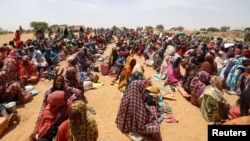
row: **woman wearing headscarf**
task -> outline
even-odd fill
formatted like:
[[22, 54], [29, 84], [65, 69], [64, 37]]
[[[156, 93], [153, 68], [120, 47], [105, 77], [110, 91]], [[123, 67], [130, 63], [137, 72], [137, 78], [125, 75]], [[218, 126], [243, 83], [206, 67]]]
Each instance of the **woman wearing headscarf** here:
[[214, 60], [217, 64], [218, 73], [219, 72], [220, 72], [223, 67], [225, 66], [225, 62], [227, 59], [224, 52], [223, 51], [219, 51], [217, 54], [217, 55]]
[[[30, 140], [31, 141], [37, 140], [36, 135], [38, 135], [38, 141], [52, 141], [53, 137], [56, 135], [56, 131], [57, 132], [55, 127], [58, 126], [66, 119], [68, 107], [67, 100], [67, 96], [64, 91], [55, 91], [49, 95], [48, 98], [48, 103], [40, 115], [40, 116], [36, 123], [35, 128], [31, 134], [29, 138]], [[54, 135], [53, 133], [54, 131]]]
[[0, 102], [4, 102], [17, 101], [21, 103], [26, 103], [33, 99], [31, 98], [33, 97], [31, 93], [21, 88], [19, 77], [16, 71], [15, 70], [15, 62], [14, 60], [10, 58], [6, 58], [4, 61], [4, 65], [2, 69], [0, 74], [1, 82]]
[[211, 84], [206, 87], [201, 95], [198, 100], [200, 105], [200, 109], [202, 114], [206, 121], [212, 124], [219, 122], [220, 122], [224, 119], [227, 119], [228, 112], [227, 114], [228, 108], [228, 104], [225, 98], [224, 99], [224, 94], [222, 90], [224, 89], [225, 85], [225, 83], [223, 79], [217, 76], [212, 76], [210, 80], [210, 82]]
[[37, 67], [38, 69], [39, 75], [41, 78], [43, 74], [46, 70], [48, 66], [48, 64], [46, 60], [42, 55], [41, 51], [40, 50], [36, 50], [32, 58], [32, 60]]
[[118, 85], [118, 89], [123, 92], [126, 88], [127, 83], [128, 79], [131, 74], [133, 69], [136, 64], [136, 60], [132, 57], [129, 57], [127, 61], [126, 62], [125, 66], [124, 67], [121, 71], [119, 80]]
[[81, 77], [79, 68], [77, 64], [78, 62], [77, 58], [75, 56], [71, 56], [67, 58], [67, 62], [64, 69], [64, 75], [63, 73], [64, 77], [66, 77], [66, 73], [69, 68], [74, 67], [76, 71], [76, 75], [77, 76], [73, 77], [77, 79], [77, 81], [81, 81], [82, 80]]
[[93, 75], [90, 71], [90, 67], [92, 63], [91, 59], [90, 58], [87, 53], [87, 49], [86, 48], [79, 50], [76, 54], [77, 64], [79, 68], [79, 72], [81, 76], [81, 79], [85, 81], [85, 80], [87, 81], [91, 81], [95, 83], [98, 82], [99, 78], [99, 76], [97, 75]]
[[194, 76], [190, 83], [190, 87], [189, 85], [191, 92], [191, 102], [192, 104], [198, 106], [198, 107], [201, 105], [198, 105], [198, 99], [204, 90], [207, 85], [209, 85], [210, 78], [210, 74], [205, 71], [202, 71], [198, 72], [198, 73], [195, 77]]
[[168, 83], [172, 84], [175, 83], [179, 85], [182, 84], [182, 78], [180, 70], [180, 66], [182, 59], [183, 58], [179, 55], [178, 54], [174, 55], [171, 59], [171, 61], [166, 70], [167, 77], [166, 80], [167, 85]]
[[202, 63], [200, 68], [199, 71], [205, 71], [209, 73], [211, 75], [217, 75], [217, 64], [214, 60], [214, 59], [213, 55], [209, 54], [206, 54], [205, 59], [206, 60]]
[[22, 67], [22, 66], [18, 57], [18, 53], [16, 49], [12, 49], [8, 55], [8, 58], [12, 58], [15, 62], [15, 70], [18, 72]]
[[84, 92], [84, 88], [83, 81], [80, 79], [76, 77], [78, 76], [77, 73], [78, 73], [76, 68], [74, 67], [69, 67], [66, 71], [64, 76], [65, 80], [66, 87], [67, 86], [73, 87], [79, 89], [83, 92]]
[[184, 54], [186, 62], [184, 66], [185, 68], [185, 73], [183, 79], [183, 88], [184, 88], [186, 92], [190, 94], [191, 90], [190, 88], [190, 84], [191, 80], [195, 77], [198, 72], [199, 67], [197, 66], [199, 65], [197, 60], [195, 50], [189, 50]]
[[169, 63], [172, 57], [173, 57], [176, 50], [174, 46], [168, 45], [167, 48], [164, 53], [164, 58], [160, 68], [160, 74], [162, 79], [165, 79], [166, 77], [166, 70]]
[[223, 67], [219, 73], [219, 76], [224, 79], [226, 80], [230, 70], [231, 70], [231, 69], [235, 64], [235, 58], [229, 58], [228, 61], [225, 62], [225, 67]]
[[64, 91], [67, 95], [69, 102], [72, 103], [74, 101], [78, 100], [82, 100], [83, 98], [83, 91], [81, 91], [81, 90], [74, 87], [73, 87], [66, 85], [65, 79], [64, 76], [60, 75], [58, 75], [54, 78], [52, 87], [46, 91], [44, 96], [43, 103], [41, 107], [41, 110], [43, 110], [46, 106], [48, 103], [48, 96], [55, 91]]
[[53, 51], [52, 50], [51, 48], [46, 48], [44, 52], [43, 51], [42, 55], [46, 60], [47, 61], [49, 66], [54, 66], [58, 65], [58, 64], [60, 61], [57, 54]]
[[118, 129], [124, 134], [135, 133], [139, 134], [146, 138], [152, 137], [150, 138], [155, 141], [160, 141], [162, 140], [159, 125], [157, 121], [157, 107], [155, 106], [149, 106], [146, 102], [145, 90], [147, 81], [143, 80], [133, 80], [125, 92], [123, 98], [122, 96], [121, 102], [115, 122]]
[[28, 55], [27, 57], [26, 55], [22, 57], [22, 64], [23, 66], [21, 70], [19, 70], [20, 79], [22, 83], [23, 84], [25, 85], [29, 83], [35, 84], [34, 83], [38, 82], [39, 78], [39, 73], [37, 69], [37, 67], [34, 63], [34, 62], [29, 60]]
[[87, 114], [87, 108], [86, 104], [82, 101], [79, 100], [72, 103], [69, 108], [68, 116], [69, 116], [68, 120], [66, 120], [60, 125], [56, 136], [55, 141], [96, 141], [98, 138], [98, 129], [96, 121], [91, 117]]
[[244, 91], [250, 88], [250, 65], [249, 65], [247, 66], [246, 66], [243, 73], [241, 74], [240, 75], [237, 81], [235, 91], [237, 95], [240, 95], [242, 91]]
[[238, 78], [244, 71], [245, 65], [244, 67], [243, 62], [247, 60], [247, 58], [242, 56], [237, 56], [239, 57], [236, 57], [235, 65], [231, 68], [226, 79], [226, 83], [229, 91], [227, 92], [232, 93], [236, 93], [234, 92], [235, 90], [235, 89]]

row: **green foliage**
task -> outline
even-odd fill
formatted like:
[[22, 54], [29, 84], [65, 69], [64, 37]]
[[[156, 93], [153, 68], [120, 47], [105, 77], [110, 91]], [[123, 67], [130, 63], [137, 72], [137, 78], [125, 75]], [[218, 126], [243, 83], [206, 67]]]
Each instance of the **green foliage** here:
[[158, 31], [163, 32], [164, 30], [164, 26], [160, 24], [161, 25], [157, 25], [156, 28]]
[[152, 30], [155, 29], [151, 26], [145, 26], [145, 30]]
[[199, 30], [203, 32], [206, 31], [208, 30], [205, 28], [202, 28]]
[[221, 32], [226, 32], [230, 31], [230, 26], [222, 26], [220, 29]]
[[184, 27], [180, 26], [178, 27], [176, 27], [175, 30], [178, 31], [183, 31], [184, 29]]
[[245, 30], [246, 32], [247, 30], [250, 31], [250, 27], [246, 27]]
[[219, 32], [219, 29], [215, 27], [210, 27], [206, 30], [208, 31], [213, 32]]
[[117, 27], [117, 26], [113, 25], [111, 29], [115, 31], [120, 29]]
[[34, 28], [33, 29], [34, 32], [38, 27], [43, 27], [44, 30], [47, 30], [48, 28], [48, 23], [44, 22], [41, 22], [33, 21], [30, 23], [30, 27]]
[[0, 35], [6, 34], [11, 32], [7, 30], [4, 30], [4, 29], [0, 27]]
[[54, 24], [48, 27], [53, 30], [58, 29], [56, 28], [60, 26], [61, 25]]

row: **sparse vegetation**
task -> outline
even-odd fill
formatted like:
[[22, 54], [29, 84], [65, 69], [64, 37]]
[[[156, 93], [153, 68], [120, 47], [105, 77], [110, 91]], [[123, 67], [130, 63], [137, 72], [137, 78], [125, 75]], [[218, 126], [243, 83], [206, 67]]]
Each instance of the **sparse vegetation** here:
[[155, 27], [157, 31], [158, 30], [159, 32], [163, 32], [164, 30], [164, 26], [160, 24], [161, 25], [158, 25]]

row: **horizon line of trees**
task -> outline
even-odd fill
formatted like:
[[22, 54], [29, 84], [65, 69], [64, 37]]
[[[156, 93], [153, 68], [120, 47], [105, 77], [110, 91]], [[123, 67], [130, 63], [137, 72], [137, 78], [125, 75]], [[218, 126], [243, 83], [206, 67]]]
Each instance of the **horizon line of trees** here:
[[[50, 29], [54, 30], [58, 27], [65, 27], [69, 26], [67, 24], [63, 24], [59, 25], [60, 24], [54, 24], [50, 25], [46, 22], [36, 21], [32, 21], [30, 24], [31, 29], [24, 29], [24, 32], [29, 33], [36, 31], [37, 28], [39, 27], [43, 27], [44, 30], [47, 31]], [[201, 28], [198, 30], [201, 32], [226, 32], [235, 31], [239, 31], [243, 32], [247, 30], [250, 30], [250, 27], [246, 27], [245, 29], [237, 29], [231, 30], [231, 27], [229, 26], [222, 26], [219, 28], [215, 27]], [[136, 27], [138, 28], [148, 30], [156, 30], [160, 32], [162, 32], [166, 31], [164, 26], [161, 24], [159, 24], [154, 27], [152, 26], [145, 26], [144, 28], [142, 27]], [[178, 27], [173, 27], [167, 30], [168, 31], [177, 31], [181, 32], [185, 30], [186, 29], [182, 26], [176, 26]], [[0, 34], [14, 33], [12, 31], [4, 30], [4, 29], [0, 27]], [[129, 28], [123, 27], [120, 28], [114, 25], [114, 26], [110, 28], [114, 30], [121, 29], [127, 29]], [[92, 29], [91, 27], [90, 29]]]

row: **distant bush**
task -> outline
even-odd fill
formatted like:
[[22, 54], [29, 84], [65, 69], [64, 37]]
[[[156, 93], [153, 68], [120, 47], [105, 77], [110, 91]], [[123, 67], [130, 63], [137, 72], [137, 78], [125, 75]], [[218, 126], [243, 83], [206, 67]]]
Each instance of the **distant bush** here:
[[206, 30], [208, 31], [213, 32], [219, 32], [219, 29], [214, 27], [210, 27]]

